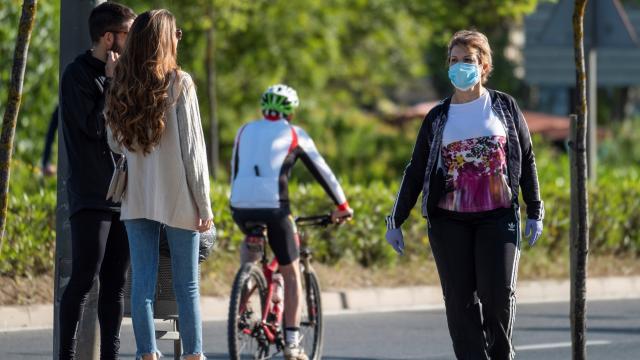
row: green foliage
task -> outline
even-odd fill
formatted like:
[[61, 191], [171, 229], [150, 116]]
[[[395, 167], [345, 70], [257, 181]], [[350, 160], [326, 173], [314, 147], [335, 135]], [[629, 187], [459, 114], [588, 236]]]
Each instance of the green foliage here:
[[[447, 77], [444, 65], [424, 61], [433, 57], [444, 58], [444, 50], [434, 51], [434, 46], [442, 46], [456, 29], [475, 27], [501, 37], [495, 52], [500, 57], [506, 44], [504, 36], [507, 25], [533, 10], [538, 0], [497, 1], [487, 2], [384, 0], [356, 1], [348, 0], [268, 1], [148, 0], [144, 1], [124, 1], [140, 12], [150, 8], [165, 7], [172, 10], [185, 34], [179, 49], [180, 62], [185, 70], [193, 73], [198, 84], [205, 126], [208, 126], [209, 106], [205, 101], [206, 79], [205, 55], [207, 50], [206, 34], [211, 28], [215, 33], [215, 63], [220, 125], [221, 159], [229, 159], [234, 135], [241, 124], [259, 116], [259, 96], [267, 86], [276, 82], [284, 82], [296, 88], [301, 98], [301, 107], [294, 121], [307, 128], [331, 164], [340, 164], [339, 169], [356, 169], [355, 173], [349, 172], [349, 179], [356, 181], [368, 181], [372, 179], [396, 180], [400, 173], [380, 169], [401, 169], [400, 159], [407, 159], [404, 151], [386, 153], [389, 148], [406, 149], [391, 140], [398, 137], [398, 131], [392, 132], [380, 125], [380, 120], [366, 110], [376, 110], [398, 90], [409, 87], [427, 74]], [[513, 78], [511, 65], [496, 67], [496, 78], [501, 78], [494, 86], [506, 91], [516, 88], [519, 82]], [[377, 165], [371, 175], [360, 163]], [[400, 139], [413, 139], [415, 135], [401, 133]], [[368, 150], [381, 145], [378, 152]], [[446, 79], [442, 83], [450, 88]]]
[[629, 164], [640, 164], [640, 131], [637, 130], [640, 128], [640, 116], [636, 118], [619, 123], [614, 124], [611, 131], [605, 139], [598, 144], [598, 148], [599, 162], [606, 166], [626, 167]]
[[[35, 274], [52, 270], [55, 238], [55, 180], [43, 181], [31, 165], [15, 161], [12, 170], [11, 194], [6, 244], [0, 251], [0, 274], [16, 275]], [[330, 264], [343, 260], [355, 262], [367, 267], [392, 265], [399, 260], [384, 239], [384, 218], [392, 207], [399, 181], [386, 182], [372, 181], [368, 183], [344, 185], [350, 204], [355, 209], [355, 220], [340, 227], [302, 229], [309, 240], [316, 260]], [[591, 187], [589, 195], [590, 241], [591, 252], [597, 254], [623, 254], [640, 255], [640, 198], [640, 169], [637, 165], [633, 167], [612, 167], [602, 164], [597, 185]], [[545, 144], [540, 139], [534, 139], [542, 195], [546, 205], [545, 229], [542, 237], [534, 248], [523, 245], [524, 251], [551, 259], [568, 255], [570, 221], [569, 216], [569, 164], [567, 155]], [[231, 218], [228, 206], [229, 187], [225, 183], [212, 183], [212, 201], [219, 238], [219, 252], [236, 253], [243, 236]], [[310, 215], [327, 213], [333, 209], [332, 203], [318, 184], [292, 183], [290, 186], [294, 215]], [[430, 257], [425, 222], [417, 205], [402, 227], [406, 238], [406, 256], [421, 259]], [[412, 147], [408, 142], [404, 147]]]
[[[637, 210], [640, 205], [640, 171], [637, 161], [628, 163], [615, 163], [600, 161], [597, 182], [589, 187], [589, 232], [591, 252], [619, 254], [623, 253], [640, 254], [640, 214]], [[546, 215], [544, 223], [545, 228], [543, 236], [532, 252], [543, 252], [552, 257], [567, 253], [569, 249], [570, 215], [570, 189], [569, 160], [567, 155], [547, 146], [536, 146], [535, 150], [542, 196], [545, 201]], [[614, 138], [623, 138], [628, 136], [623, 127], [616, 131]], [[626, 148], [627, 152], [639, 147], [637, 141], [634, 146]], [[539, 139], [534, 139], [534, 144], [545, 144]], [[624, 157], [623, 151], [616, 156]]]
[[594, 205], [590, 209], [590, 239], [592, 248], [605, 248], [614, 253], [640, 253], [640, 217], [637, 212], [640, 207], [640, 167], [633, 167], [605, 172], [600, 172], [598, 184], [591, 189], [589, 201]]
[[[375, 114], [383, 103], [396, 100], [393, 95], [428, 74], [443, 94], [451, 90], [444, 65], [446, 44], [453, 32], [463, 28], [475, 28], [488, 34], [493, 49], [495, 70], [488, 86], [518, 94], [521, 84], [513, 77], [512, 66], [504, 57], [508, 29], [536, 6], [537, 0], [501, 0], [472, 2], [459, 0], [312, 0], [304, 1], [264, 0], [141, 0], [123, 0], [139, 13], [151, 8], [165, 7], [173, 11], [185, 35], [179, 46], [179, 63], [196, 78], [206, 127], [210, 110], [206, 101], [206, 33], [213, 29], [222, 162], [228, 161], [235, 132], [241, 124], [259, 116], [259, 96], [273, 82], [286, 82], [298, 89], [302, 105], [293, 121], [307, 130], [342, 182], [357, 216], [353, 222], [337, 228], [307, 230], [318, 260], [331, 264], [343, 258], [369, 267], [390, 264], [398, 259], [384, 240], [384, 217], [391, 207], [401, 174], [410, 155], [420, 121], [398, 128], [383, 123]], [[59, 22], [59, 0], [40, 2], [30, 49], [23, 101], [16, 136], [16, 157], [12, 169], [7, 241], [0, 253], [0, 274], [22, 275], [50, 271], [53, 265], [55, 213], [55, 180], [41, 180], [32, 164], [37, 164], [50, 115], [57, 101]], [[640, 253], [640, 217], [638, 207], [640, 149], [636, 121], [614, 130], [616, 136], [602, 143], [599, 183], [590, 190], [591, 239], [593, 252]], [[568, 248], [569, 214], [569, 168], [567, 156], [535, 140], [542, 194], [547, 206], [544, 234], [539, 246], [527, 250], [550, 256], [562, 255]], [[5, 98], [20, 7], [19, 0], [0, 0], [0, 110]], [[294, 171], [301, 184], [292, 184], [291, 191], [297, 215], [327, 212], [333, 207], [319, 186], [309, 184], [310, 175], [299, 164]], [[222, 252], [237, 252], [242, 236], [228, 214], [228, 186], [215, 182], [212, 194]], [[425, 223], [416, 207], [403, 227], [407, 240], [407, 257], [429, 257]]]
[[[43, 148], [44, 138], [50, 117], [57, 103], [59, 49], [59, 1], [39, 1], [38, 5], [35, 23], [29, 47], [21, 107], [17, 124], [14, 148], [15, 152], [15, 157], [32, 164], [38, 163]], [[7, 99], [9, 83], [18, 24], [21, 13], [22, 0], [3, 0], [0, 9], [0, 62], [0, 110], [4, 110]]]
[[[411, 148], [404, 144], [413, 142], [415, 129], [392, 129], [382, 123], [375, 113], [382, 103], [392, 100], [398, 89], [407, 88], [425, 75], [446, 76], [445, 68], [424, 59], [443, 58], [441, 50], [433, 51], [433, 46], [444, 44], [455, 29], [473, 26], [501, 34], [506, 26], [534, 8], [536, 0], [482, 2], [387, 0], [362, 1], [342, 0], [277, 1], [223, 0], [216, 1], [204, 0], [122, 0], [139, 13], [154, 8], [166, 7], [176, 15], [178, 24], [185, 32], [179, 47], [179, 61], [185, 70], [192, 73], [197, 82], [206, 134], [209, 126], [210, 110], [206, 98], [206, 71], [207, 31], [214, 30], [216, 84], [219, 106], [221, 157], [223, 164], [228, 163], [235, 133], [241, 124], [259, 116], [259, 96], [269, 84], [286, 81], [297, 89], [301, 98], [301, 108], [294, 121], [308, 130], [329, 162], [352, 181], [396, 180]], [[16, 158], [34, 165], [39, 160], [50, 115], [57, 101], [58, 77], [60, 0], [39, 2], [35, 28], [30, 47], [24, 94], [16, 136]], [[20, 0], [3, 0], [0, 13], [0, 84], [7, 84], [20, 9]], [[513, 80], [509, 66], [496, 67], [495, 76]], [[6, 87], [0, 85], [0, 110], [6, 98]], [[495, 86], [507, 91], [513, 87], [502, 82]], [[496, 55], [504, 45], [497, 42]]]
[[[366, 266], [376, 266], [392, 263], [395, 257], [393, 252], [386, 244], [384, 237], [384, 217], [393, 202], [394, 193], [380, 181], [366, 186], [354, 185], [345, 187], [351, 205], [355, 211], [357, 220], [338, 227], [332, 226], [325, 228], [312, 227], [299, 229], [306, 235], [302, 238], [309, 241], [314, 252], [314, 258], [325, 263], [333, 263], [342, 259], [350, 260]], [[238, 252], [239, 246], [244, 237], [231, 218], [228, 206], [229, 189], [226, 185], [213, 185], [212, 200], [214, 205], [215, 221], [219, 237], [219, 251]], [[294, 215], [304, 216], [326, 214], [333, 210], [334, 206], [321, 187], [316, 184], [292, 184], [290, 188]], [[419, 215], [416, 211], [413, 215], [411, 229], [425, 227], [419, 220]], [[426, 234], [421, 236], [426, 244]], [[419, 231], [410, 230], [416, 235]]]
[[[334, 171], [343, 179], [353, 183], [368, 183], [374, 181], [382, 181], [387, 182], [399, 180], [401, 172], [410, 157], [421, 121], [416, 121], [409, 124], [403, 129], [391, 127], [382, 123], [372, 116], [353, 110], [344, 109], [333, 112], [328, 111], [322, 115], [326, 120], [313, 122], [307, 120], [306, 112], [300, 114], [301, 125], [308, 133], [312, 134], [315, 143]], [[299, 163], [294, 169], [294, 175], [303, 181], [308, 181], [312, 179], [308, 171]]]
[[37, 167], [21, 161], [14, 160], [12, 164], [10, 182], [8, 211], [4, 245], [0, 250], [0, 274], [9, 275], [35, 275], [52, 270], [54, 262], [55, 236], [56, 180], [51, 178], [42, 178]]

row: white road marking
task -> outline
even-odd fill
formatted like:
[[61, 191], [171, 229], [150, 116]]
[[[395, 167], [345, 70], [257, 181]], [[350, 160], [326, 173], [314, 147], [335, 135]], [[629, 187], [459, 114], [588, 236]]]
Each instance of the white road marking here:
[[[560, 348], [571, 347], [571, 342], [560, 342], [558, 343], [547, 343], [537, 344], [518, 346], [515, 347], [517, 351], [537, 350], [544, 349]], [[611, 341], [601, 340], [594, 340], [590, 341], [587, 341], [586, 345], [589, 346], [608, 345], [612, 343]]]

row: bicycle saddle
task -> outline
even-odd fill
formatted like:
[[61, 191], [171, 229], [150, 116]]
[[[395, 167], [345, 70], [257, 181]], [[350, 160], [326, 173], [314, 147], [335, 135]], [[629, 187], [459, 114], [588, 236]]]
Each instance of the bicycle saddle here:
[[266, 223], [257, 221], [250, 221], [245, 223], [246, 228], [248, 228], [252, 234], [257, 234], [262, 235], [267, 230], [267, 226]]

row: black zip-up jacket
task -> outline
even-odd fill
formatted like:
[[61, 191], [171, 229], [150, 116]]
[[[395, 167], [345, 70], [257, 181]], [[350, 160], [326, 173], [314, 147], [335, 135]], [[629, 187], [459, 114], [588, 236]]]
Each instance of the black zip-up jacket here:
[[[398, 228], [406, 219], [417, 200], [418, 196], [422, 191], [422, 215], [429, 221], [429, 213], [434, 210], [444, 189], [444, 179], [443, 172], [437, 168], [442, 146], [442, 137], [447, 120], [451, 97], [443, 100], [427, 114], [420, 128], [410, 161], [405, 169], [404, 174], [394, 206], [391, 213], [386, 220], [388, 229]], [[540, 198], [539, 187], [535, 159], [528, 128], [525, 119], [516, 102], [510, 95], [494, 90], [488, 89], [491, 98], [493, 109], [505, 128], [507, 135], [507, 145], [506, 149], [508, 177], [509, 186], [513, 195], [512, 201], [514, 208], [519, 209], [518, 198], [519, 188], [522, 187], [523, 199], [526, 204], [527, 218], [541, 220], [544, 216], [544, 205]]]
[[105, 121], [103, 113], [105, 101], [105, 91], [108, 85], [108, 81], [105, 75], [105, 63], [92, 56], [92, 52], [88, 51], [78, 57], [66, 67], [61, 79], [60, 90], [60, 106], [64, 143], [68, 160], [68, 171], [65, 178], [69, 204], [70, 216], [83, 209], [119, 211], [119, 205], [105, 199], [109, 184], [114, 168], [114, 159], [117, 159], [108, 146], [105, 129]]

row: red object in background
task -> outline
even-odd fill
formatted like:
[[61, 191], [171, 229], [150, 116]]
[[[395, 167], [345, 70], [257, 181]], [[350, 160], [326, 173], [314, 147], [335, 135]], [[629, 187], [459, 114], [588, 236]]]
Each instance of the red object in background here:
[[546, 138], [554, 141], [563, 140], [569, 138], [570, 132], [570, 122], [569, 117], [561, 116], [550, 114], [525, 110], [523, 113], [531, 134], [540, 134]]
[[[569, 137], [570, 125], [569, 116], [561, 116], [539, 112], [523, 110], [523, 114], [528, 125], [531, 134], [540, 134], [544, 137], [554, 141], [561, 141]], [[398, 113], [388, 117], [389, 122], [402, 126], [404, 123], [419, 119], [423, 119], [428, 112], [440, 102], [437, 101], [419, 103], [413, 106], [406, 108]]]

